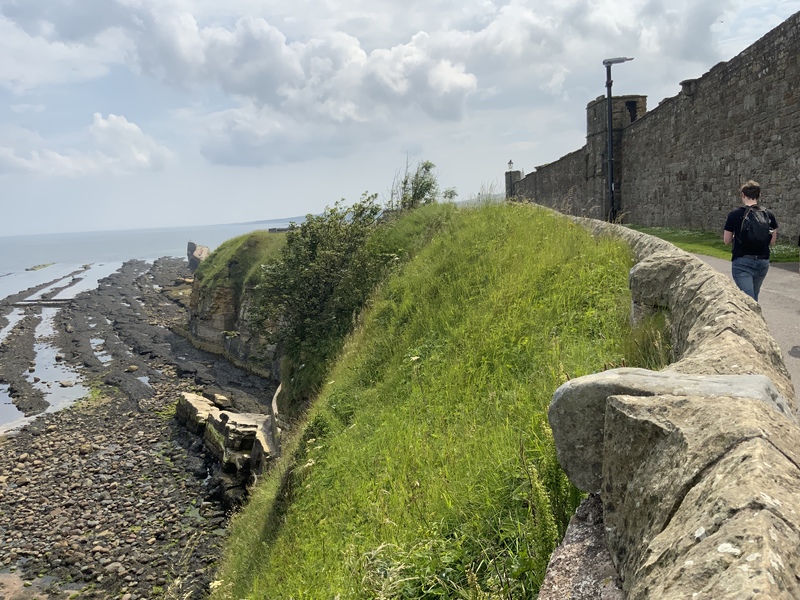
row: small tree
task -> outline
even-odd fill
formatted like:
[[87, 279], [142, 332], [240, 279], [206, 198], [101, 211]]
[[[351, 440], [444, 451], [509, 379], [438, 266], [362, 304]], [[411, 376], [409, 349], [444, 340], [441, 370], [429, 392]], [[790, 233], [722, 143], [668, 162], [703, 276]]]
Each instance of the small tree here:
[[[390, 192], [390, 197], [388, 205], [390, 209], [401, 210], [410, 210], [426, 204], [436, 202], [439, 197], [439, 185], [435, 169], [435, 164], [430, 161], [420, 161], [412, 173], [410, 169], [410, 165], [407, 159], [402, 179], [397, 173]], [[452, 200], [457, 194], [454, 188], [448, 188], [444, 193], [445, 199]]]

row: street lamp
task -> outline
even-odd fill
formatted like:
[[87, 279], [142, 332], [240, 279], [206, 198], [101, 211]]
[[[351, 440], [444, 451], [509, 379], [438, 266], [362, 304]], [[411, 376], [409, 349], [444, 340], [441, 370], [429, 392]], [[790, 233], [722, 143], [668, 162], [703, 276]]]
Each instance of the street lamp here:
[[510, 160], [508, 162], [508, 171], [512, 171], [513, 169], [513, 162], [514, 161]]
[[604, 59], [603, 64], [606, 68], [607, 108], [607, 141], [608, 145], [607, 156], [607, 161], [608, 165], [607, 169], [609, 204], [610, 208], [609, 219], [612, 223], [617, 219], [617, 209], [615, 197], [613, 166], [613, 142], [612, 119], [612, 89], [611, 68], [612, 64], [617, 64], [633, 60], [633, 58], [625, 57]]

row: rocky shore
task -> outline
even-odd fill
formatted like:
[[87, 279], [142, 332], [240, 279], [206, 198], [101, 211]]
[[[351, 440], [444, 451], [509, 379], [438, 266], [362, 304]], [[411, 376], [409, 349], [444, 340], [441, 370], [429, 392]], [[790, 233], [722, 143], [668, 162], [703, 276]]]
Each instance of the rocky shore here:
[[[56, 306], [50, 343], [58, 349], [56, 360], [76, 370], [80, 377], [62, 384], [86, 386], [88, 394], [67, 409], [43, 414], [0, 440], [0, 600], [67, 598], [120, 598], [127, 600], [150, 598], [205, 598], [212, 583], [232, 503], [242, 493], [226, 489], [234, 485], [204, 454], [202, 440], [184, 430], [174, 419], [175, 402], [181, 391], [223, 393], [237, 411], [265, 412], [274, 391], [272, 383], [237, 369], [219, 357], [198, 350], [171, 329], [185, 324], [190, 291], [186, 261], [160, 258], [154, 265], [132, 260], [92, 290]], [[35, 379], [42, 359], [37, 355], [35, 331], [58, 288], [34, 302], [19, 303], [37, 291], [33, 289], [0, 303], [0, 326], [15, 305], [25, 312], [0, 346], [0, 383], [5, 383], [15, 403], [26, 415], [38, 414], [49, 406]]]

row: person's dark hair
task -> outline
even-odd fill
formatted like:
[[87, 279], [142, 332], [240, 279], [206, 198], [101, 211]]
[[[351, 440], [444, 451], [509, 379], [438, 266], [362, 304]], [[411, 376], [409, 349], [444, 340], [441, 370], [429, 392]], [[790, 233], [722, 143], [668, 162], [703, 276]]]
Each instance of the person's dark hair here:
[[759, 183], [753, 180], [747, 180], [740, 188], [740, 192], [746, 196], [746, 197], [754, 200], [758, 200], [760, 196], [761, 187]]

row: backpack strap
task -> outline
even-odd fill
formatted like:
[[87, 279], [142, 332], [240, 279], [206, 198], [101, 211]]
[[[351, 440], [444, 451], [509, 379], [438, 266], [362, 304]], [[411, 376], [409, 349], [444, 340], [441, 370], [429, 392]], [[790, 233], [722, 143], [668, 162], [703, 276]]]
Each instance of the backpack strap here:
[[770, 214], [768, 210], [761, 207], [757, 204], [754, 204], [747, 207], [743, 216], [742, 221], [740, 227], [740, 231], [744, 231], [744, 225], [750, 213], [755, 211], [766, 212], [768, 219]]
[[753, 206], [748, 206], [746, 209], [741, 222], [740, 227], [740, 231], [744, 231], [744, 226], [748, 216], [753, 210]]

